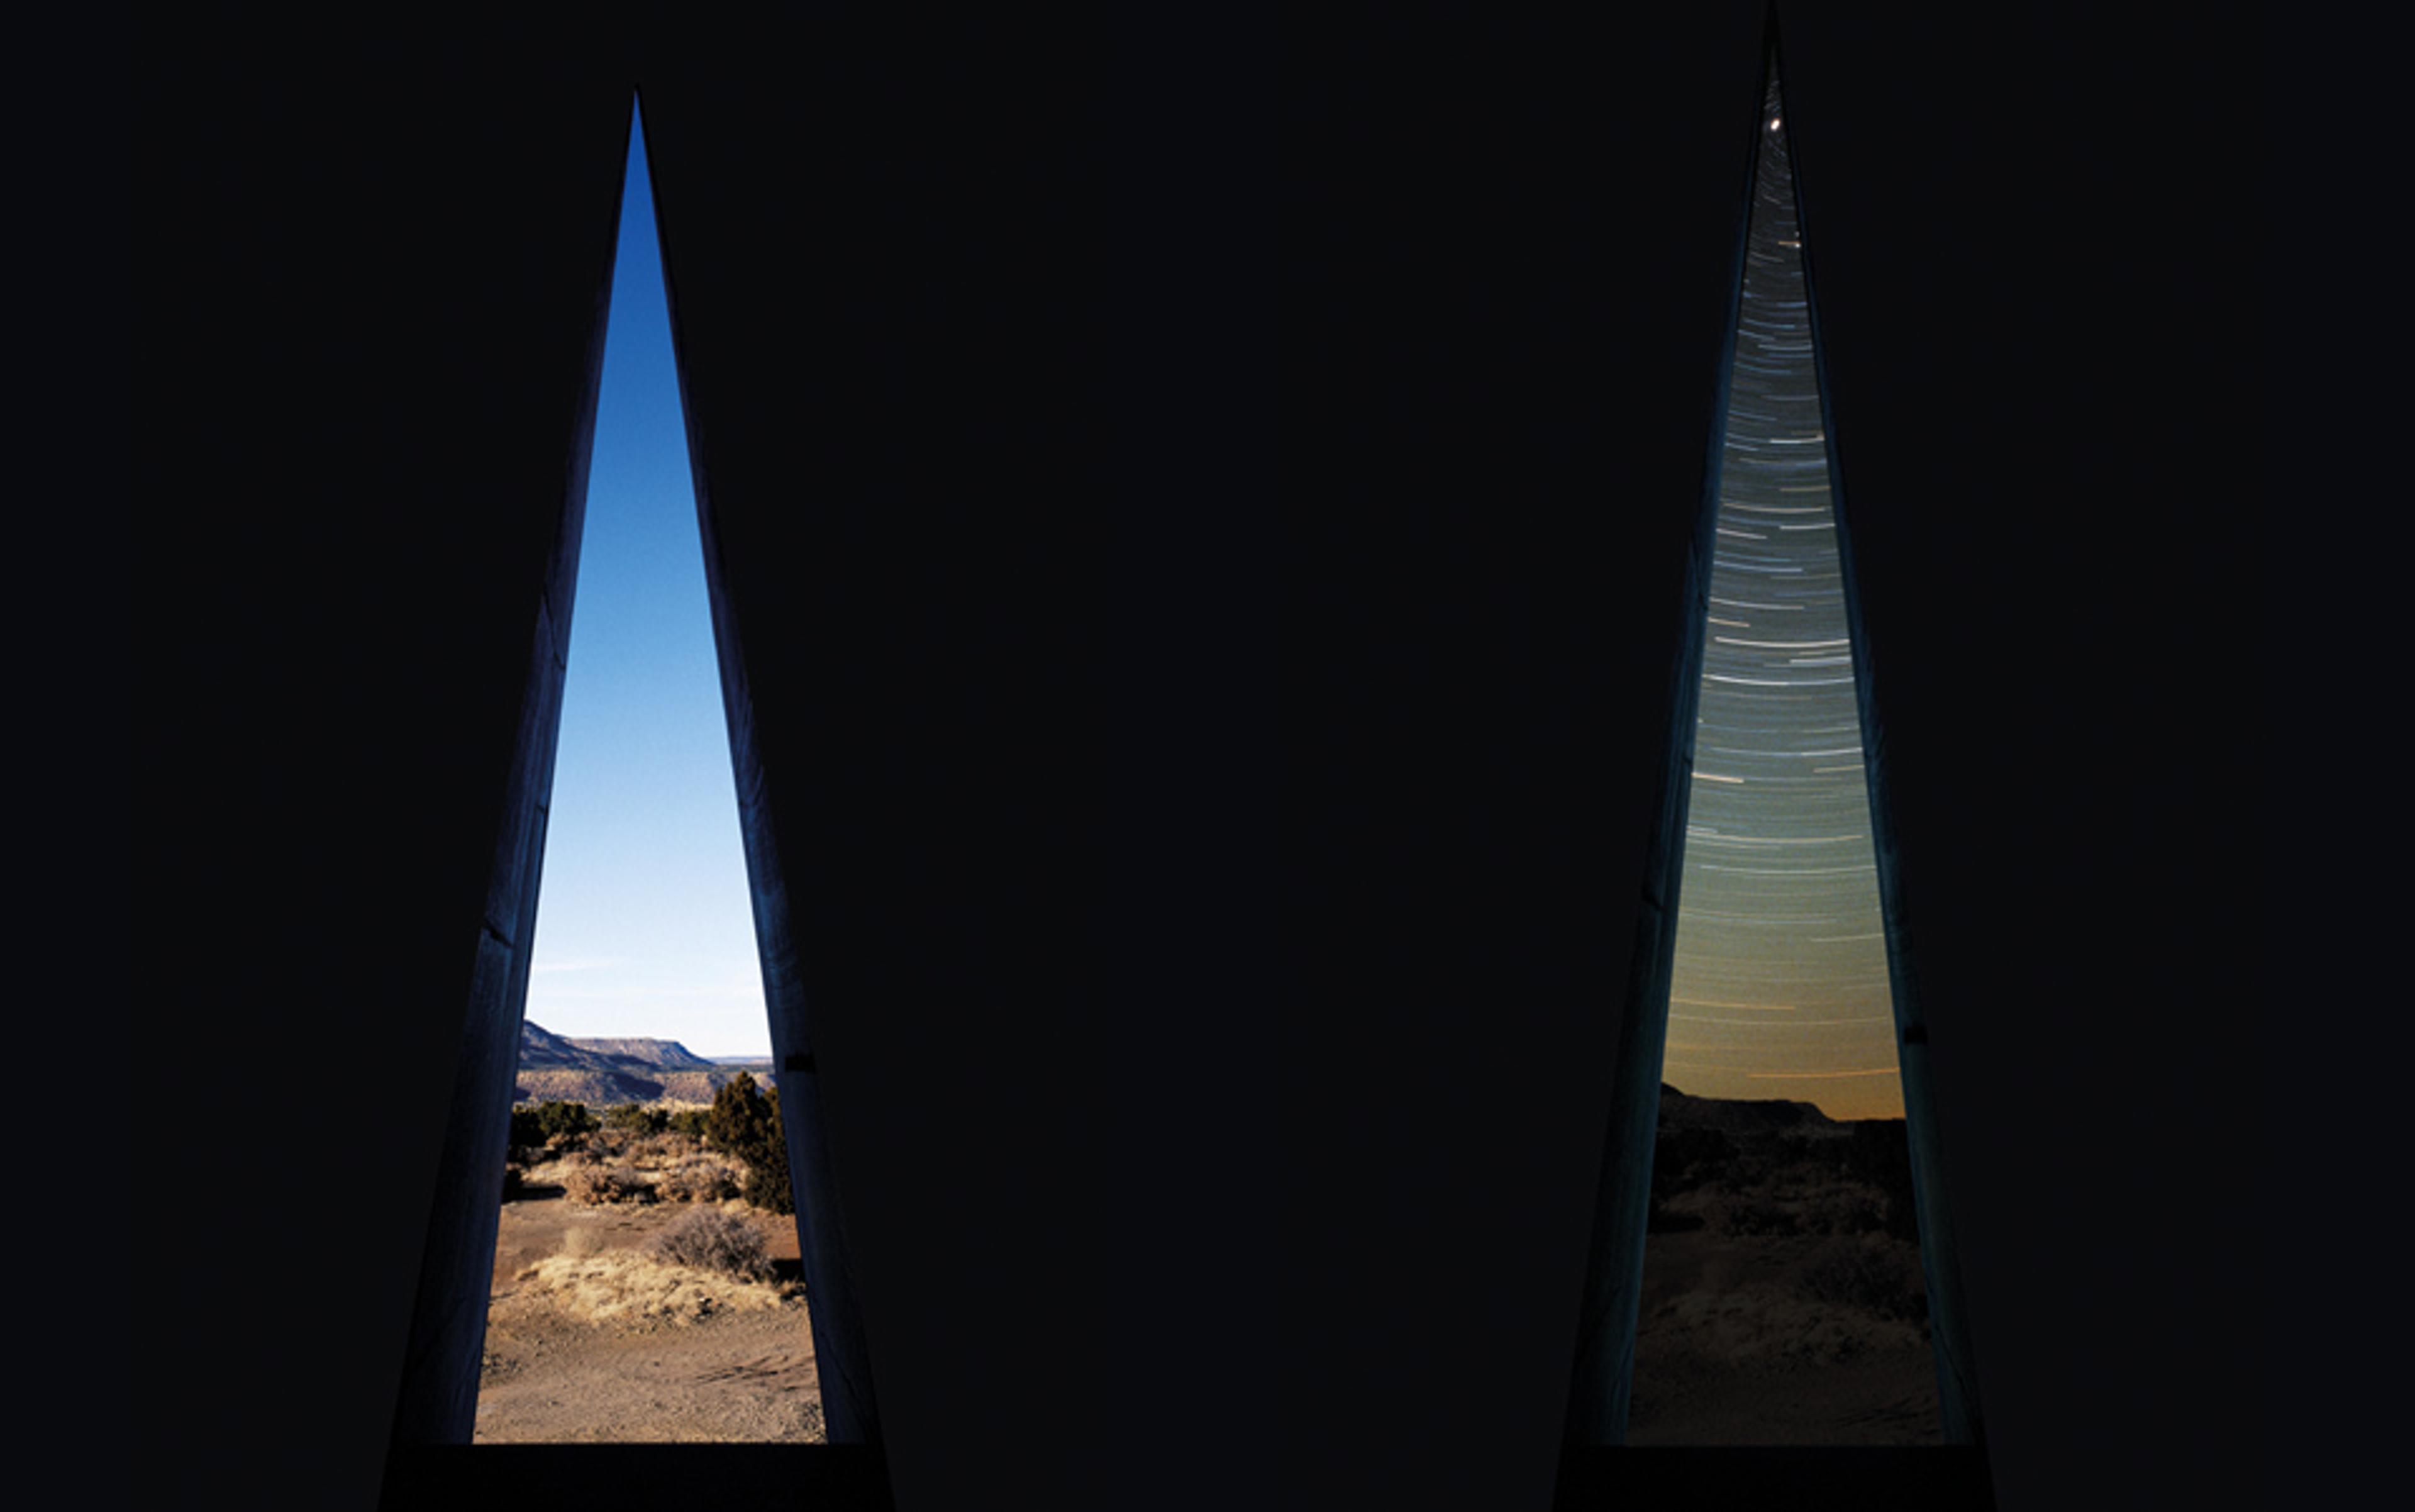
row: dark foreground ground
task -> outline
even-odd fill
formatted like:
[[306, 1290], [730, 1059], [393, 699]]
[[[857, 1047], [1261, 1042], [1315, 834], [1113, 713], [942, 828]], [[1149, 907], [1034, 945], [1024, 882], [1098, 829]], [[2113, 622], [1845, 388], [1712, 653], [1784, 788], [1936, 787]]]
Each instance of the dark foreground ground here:
[[1834, 1123], [1806, 1104], [1702, 1100], [1663, 1088], [1628, 1442], [1640, 1445], [1905, 1445], [1940, 1443], [1938, 1399], [1910, 1186], [1909, 1154], [1901, 1120]]

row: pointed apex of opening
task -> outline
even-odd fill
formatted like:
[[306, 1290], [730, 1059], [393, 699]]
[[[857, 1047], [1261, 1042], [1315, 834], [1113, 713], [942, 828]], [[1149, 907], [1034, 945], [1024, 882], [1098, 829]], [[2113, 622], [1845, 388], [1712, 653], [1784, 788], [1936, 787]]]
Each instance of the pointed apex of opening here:
[[1774, 132], [1781, 129], [1783, 120], [1782, 95], [1779, 81], [1779, 36], [1777, 6], [1773, 1], [1764, 7], [1762, 50], [1763, 61], [1763, 119], [1765, 131]]

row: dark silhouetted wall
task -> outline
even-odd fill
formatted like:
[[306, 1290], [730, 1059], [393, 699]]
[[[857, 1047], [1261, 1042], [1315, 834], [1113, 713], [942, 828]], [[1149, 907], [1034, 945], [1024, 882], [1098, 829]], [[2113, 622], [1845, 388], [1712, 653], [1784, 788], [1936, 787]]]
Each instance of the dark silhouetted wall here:
[[[162, 39], [145, 62], [142, 428], [166, 835], [157, 948], [182, 974], [149, 1039], [240, 1045], [248, 1089], [210, 1127], [224, 1178], [190, 1182], [168, 1232], [218, 1236], [174, 1257], [208, 1381], [175, 1405], [208, 1464], [267, 1505], [371, 1505], [396, 1397], [499, 849], [510, 847], [531, 665], [568, 595], [556, 560], [593, 379], [630, 85], [642, 85], [685, 389], [790, 948], [898, 1505], [1550, 1505], [1616, 1030], [1654, 809], [1759, 56], [1754, 7], [1528, 19], [1383, 15], [1365, 23], [923, 22], [828, 7], [778, 37], [651, 20], [617, 32], [439, 34], [428, 22]], [[2235, 434], [2252, 386], [2217, 318], [2238, 260], [2189, 232], [2220, 164], [2162, 150], [2157, 90], [2228, 67], [2206, 41], [2025, 9], [1889, 21], [1788, 12], [1788, 83], [1818, 288], [1998, 1492], [2009, 1508], [2221, 1505], [2246, 1407], [2215, 1317], [2244, 1289], [2235, 1125], [2245, 905], [2218, 817], [2246, 777], [2228, 666], [2194, 638], [2240, 576]]]

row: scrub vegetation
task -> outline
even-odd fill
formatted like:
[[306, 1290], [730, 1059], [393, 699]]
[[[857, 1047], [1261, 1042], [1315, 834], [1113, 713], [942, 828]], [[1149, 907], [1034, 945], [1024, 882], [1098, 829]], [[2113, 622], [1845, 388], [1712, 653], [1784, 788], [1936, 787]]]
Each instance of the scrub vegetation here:
[[712, 1104], [531, 1102], [514, 1110], [474, 1438], [478, 1442], [814, 1442], [823, 1437], [818, 1387], [778, 1099], [749, 1074], [717, 1087]]

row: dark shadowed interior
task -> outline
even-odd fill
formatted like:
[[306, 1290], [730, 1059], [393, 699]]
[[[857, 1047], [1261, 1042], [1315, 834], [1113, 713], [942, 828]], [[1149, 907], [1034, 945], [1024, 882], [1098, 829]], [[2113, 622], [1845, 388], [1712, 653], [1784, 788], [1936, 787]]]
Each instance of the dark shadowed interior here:
[[[179, 1182], [161, 1233], [221, 1236], [175, 1258], [176, 1355], [224, 1376], [177, 1399], [176, 1474], [263, 1505], [368, 1507], [716, 1493], [820, 1505], [1721, 1505], [1776, 1484], [1799, 1505], [2212, 1506], [2240, 1490], [2252, 1396], [2214, 1316], [2255, 1290], [2240, 1250], [2211, 1245], [2252, 1156], [2241, 1052], [2250, 893], [2204, 836], [2248, 772], [2245, 749], [2197, 742], [2237, 696], [2181, 608], [2238, 585], [2246, 472], [2205, 438], [2242, 429], [2254, 382], [2218, 322], [2241, 253], [2170, 238], [2222, 189], [2218, 158], [2163, 151], [2161, 86], [2234, 72], [2212, 31], [2129, 31], [2077, 7], [1787, 12], [1788, 76], [1904, 884], [1989, 1437], [1985, 1468], [1947, 1451], [1562, 1451], [1616, 1058], [1650, 866], [1743, 180], [1734, 107], [1757, 78], [1760, 8], [1742, 4], [1399, 15], [1316, 35], [1249, 18], [926, 21], [833, 6], [779, 36], [658, 15], [568, 32], [489, 20], [471, 43], [413, 11], [322, 18], [307, 35], [224, 18], [145, 43], [139, 178], [144, 558], [166, 861], [153, 949], [187, 983], [142, 1032], [178, 1048], [201, 1019], [241, 1038], [251, 1085], [211, 1127], [226, 1148], [278, 1152], [275, 1180]], [[632, 89], [642, 90], [773, 1016], [800, 1188], [853, 1293], [863, 1444], [474, 1448], [456, 1430], [494, 1235], [462, 1222], [461, 1172], [499, 1168], [503, 1102], [623, 144]]]

